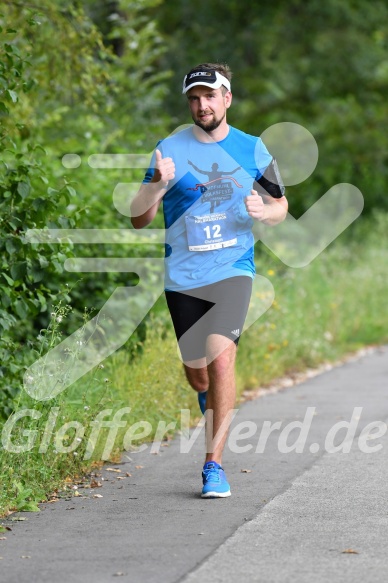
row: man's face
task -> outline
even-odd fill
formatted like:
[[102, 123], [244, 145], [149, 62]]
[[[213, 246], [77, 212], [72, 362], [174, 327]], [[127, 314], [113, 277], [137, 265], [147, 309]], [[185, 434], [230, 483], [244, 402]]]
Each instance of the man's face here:
[[231, 106], [232, 94], [228, 91], [223, 95], [221, 88], [217, 89], [211, 89], [210, 87], [198, 85], [194, 87], [187, 92], [188, 101], [190, 110], [194, 123], [207, 132], [214, 131], [224, 121], [226, 114], [226, 110]]

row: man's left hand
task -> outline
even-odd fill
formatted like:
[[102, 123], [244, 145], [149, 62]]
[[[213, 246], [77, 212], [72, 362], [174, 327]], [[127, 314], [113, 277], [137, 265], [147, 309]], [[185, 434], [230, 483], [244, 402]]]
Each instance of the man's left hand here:
[[267, 210], [262, 198], [255, 190], [251, 189], [250, 193], [245, 199], [245, 203], [246, 209], [248, 213], [252, 218], [256, 220], [263, 221], [267, 218]]

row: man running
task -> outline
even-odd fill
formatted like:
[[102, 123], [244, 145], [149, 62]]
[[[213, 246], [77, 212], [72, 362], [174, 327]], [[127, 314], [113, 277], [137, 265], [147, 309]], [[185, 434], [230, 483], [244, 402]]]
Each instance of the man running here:
[[[193, 68], [184, 78], [182, 93], [186, 95], [194, 125], [170, 136], [159, 142], [143, 182], [131, 206], [133, 227], [139, 230], [152, 222], [162, 200], [166, 234], [165, 275], [165, 295], [182, 356], [186, 376], [192, 388], [197, 391], [201, 411], [206, 414], [206, 456], [202, 474], [203, 486], [201, 496], [205, 498], [230, 497], [230, 487], [221, 463], [236, 396], [235, 375], [236, 350], [248, 309], [255, 272], [252, 226], [255, 220], [273, 226], [285, 219], [288, 207], [276, 163], [260, 139], [238, 130], [227, 123], [226, 114], [232, 103], [231, 82], [232, 73], [226, 64], [203, 63]], [[204, 182], [202, 174], [208, 174]]]

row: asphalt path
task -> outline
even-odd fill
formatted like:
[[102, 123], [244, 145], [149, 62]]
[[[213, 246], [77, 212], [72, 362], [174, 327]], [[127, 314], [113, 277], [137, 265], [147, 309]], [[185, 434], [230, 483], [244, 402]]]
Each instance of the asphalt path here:
[[150, 446], [143, 452], [124, 454], [121, 464], [107, 464], [96, 479], [103, 484], [101, 488], [79, 489], [80, 496], [43, 505], [40, 513], [19, 513], [9, 518], [26, 518], [22, 521], [2, 521], [12, 529], [0, 543], [0, 579], [2, 583], [63, 583], [67, 582], [104, 583], [117, 576], [123, 581], [146, 583], [255, 581], [264, 583], [317, 581], [350, 582], [385, 582], [388, 570], [388, 435], [383, 433], [388, 421], [387, 377], [388, 369], [388, 347], [382, 347], [294, 386], [243, 403], [233, 422], [232, 437], [226, 450], [223, 464], [232, 488], [232, 497], [206, 501], [200, 498], [204, 439], [201, 433], [187, 453], [182, 452], [185, 443], [180, 435], [156, 454], [150, 454]]

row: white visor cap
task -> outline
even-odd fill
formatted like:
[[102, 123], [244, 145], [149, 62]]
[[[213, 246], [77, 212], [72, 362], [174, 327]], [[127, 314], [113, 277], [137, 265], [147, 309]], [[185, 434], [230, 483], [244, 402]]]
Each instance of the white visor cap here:
[[229, 80], [224, 76], [216, 71], [204, 70], [202, 71], [195, 71], [186, 75], [183, 81], [183, 87], [182, 94], [184, 94], [193, 87], [201, 85], [217, 89], [224, 85], [229, 92], [231, 90], [231, 86]]

